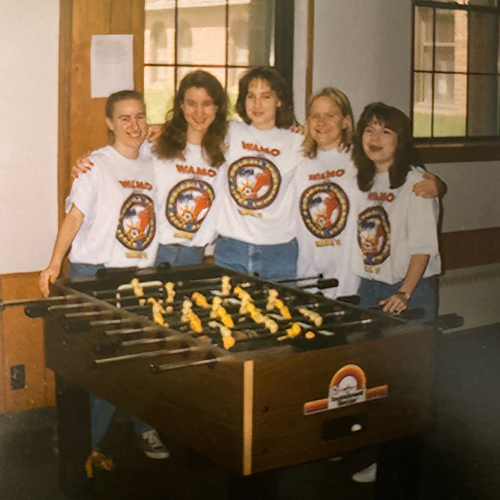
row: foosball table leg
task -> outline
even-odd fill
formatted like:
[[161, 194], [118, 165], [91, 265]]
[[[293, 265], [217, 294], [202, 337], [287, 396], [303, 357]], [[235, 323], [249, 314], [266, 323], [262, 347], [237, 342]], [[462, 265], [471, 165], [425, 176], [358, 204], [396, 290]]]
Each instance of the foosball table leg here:
[[228, 500], [276, 500], [278, 497], [279, 470], [268, 471], [248, 476], [243, 476], [232, 471], [228, 472]]
[[68, 496], [74, 498], [86, 498], [91, 488], [91, 483], [86, 473], [85, 464], [91, 450], [89, 394], [76, 384], [69, 383], [57, 376], [56, 384], [57, 396], [58, 442], [59, 479], [61, 490]]
[[414, 435], [380, 444], [378, 448], [376, 491], [375, 500], [417, 500], [419, 497], [418, 493], [420, 480], [420, 474], [421, 468], [420, 463], [422, 455], [423, 441], [421, 434]]

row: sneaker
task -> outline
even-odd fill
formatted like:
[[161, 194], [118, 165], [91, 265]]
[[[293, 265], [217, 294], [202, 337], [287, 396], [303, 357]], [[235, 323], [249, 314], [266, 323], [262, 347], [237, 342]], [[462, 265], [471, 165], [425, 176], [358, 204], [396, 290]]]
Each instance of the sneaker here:
[[368, 467], [356, 473], [352, 476], [352, 480], [359, 483], [371, 483], [375, 482], [377, 473], [377, 463], [373, 463]]
[[159, 434], [154, 430], [144, 432], [141, 436], [141, 444], [143, 451], [148, 458], [155, 459], [165, 459], [169, 457], [169, 452], [161, 440]]

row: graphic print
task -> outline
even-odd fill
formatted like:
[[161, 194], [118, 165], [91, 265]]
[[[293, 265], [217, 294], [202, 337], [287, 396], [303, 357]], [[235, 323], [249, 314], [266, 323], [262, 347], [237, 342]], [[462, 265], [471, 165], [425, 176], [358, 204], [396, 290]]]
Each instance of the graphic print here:
[[172, 226], [179, 230], [194, 233], [198, 231], [202, 223], [209, 211], [215, 198], [215, 194], [211, 185], [206, 182], [199, 180], [192, 179], [179, 182], [169, 193], [166, 204], [166, 215], [167, 219]]
[[154, 208], [154, 204], [151, 198], [142, 194], [132, 194], [124, 203], [121, 210], [116, 233], [116, 237], [120, 243], [130, 250], [143, 251], [149, 246], [155, 236], [156, 228], [156, 222]]
[[367, 265], [376, 265], [381, 264], [390, 256], [390, 226], [387, 212], [380, 206], [370, 207], [359, 214], [357, 226], [358, 240], [358, 244], [364, 256], [364, 263]]
[[304, 404], [304, 414], [307, 415], [323, 411], [345, 407], [371, 400], [382, 398], [388, 396], [388, 386], [384, 385], [371, 388], [367, 388], [365, 372], [359, 366], [352, 364], [344, 366], [337, 371], [331, 381], [327, 398], [308, 402]]
[[311, 186], [303, 192], [300, 201], [300, 210], [303, 221], [308, 230], [315, 236], [322, 239], [333, 238], [339, 235], [345, 228], [349, 211], [349, 201], [346, 194], [341, 187], [334, 183], [324, 183]]
[[243, 208], [252, 210], [265, 208], [272, 204], [276, 197], [280, 188], [281, 178], [279, 170], [272, 162], [265, 158], [257, 157], [244, 157], [235, 162], [229, 167], [228, 176], [229, 190], [233, 198], [238, 205]]

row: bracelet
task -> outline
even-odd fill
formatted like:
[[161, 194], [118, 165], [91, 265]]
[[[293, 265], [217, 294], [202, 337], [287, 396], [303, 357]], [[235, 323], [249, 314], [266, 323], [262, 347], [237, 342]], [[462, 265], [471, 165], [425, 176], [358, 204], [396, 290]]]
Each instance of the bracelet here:
[[407, 292], [398, 291], [396, 295], [400, 295], [403, 296], [406, 301], [409, 301], [411, 297], [411, 293]]

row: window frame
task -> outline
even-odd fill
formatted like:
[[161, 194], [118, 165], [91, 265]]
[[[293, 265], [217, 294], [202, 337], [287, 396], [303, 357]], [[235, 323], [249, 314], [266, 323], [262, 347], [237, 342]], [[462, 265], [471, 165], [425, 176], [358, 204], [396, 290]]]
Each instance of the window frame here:
[[[498, 136], [480, 137], [449, 137], [415, 138], [415, 142], [420, 151], [425, 162], [430, 163], [467, 162], [488, 161], [500, 160], [500, 131]], [[415, 75], [422, 70], [415, 70], [416, 28], [415, 24], [417, 8], [424, 7], [456, 11], [461, 10], [468, 12], [480, 12], [494, 14], [500, 19], [500, 3], [495, 7], [491, 7], [476, 5], [465, 5], [454, 2], [447, 2], [436, 0], [412, 0], [412, 43], [411, 66], [411, 109], [410, 113], [413, 124], [414, 116], [415, 82]], [[471, 74], [468, 67], [465, 73], [467, 77]]]
[[[272, 0], [274, 4], [274, 67], [283, 77], [288, 86], [290, 92], [293, 93], [294, 24], [295, 14], [294, 16], [295, 4], [294, 0]], [[178, 63], [178, 38], [177, 34], [178, 26], [178, 4], [179, 0], [175, 0], [174, 15], [175, 33], [174, 40], [175, 46], [174, 53], [175, 63], [151, 63], [143, 62], [143, 69], [152, 67], [160, 68], [165, 67], [174, 69], [174, 79], [175, 91], [179, 83], [176, 68], [190, 68], [193, 70], [201, 67], [210, 71], [211, 68], [220, 68], [224, 69], [225, 77], [224, 87], [227, 91], [228, 74], [228, 70], [233, 69], [250, 69], [255, 66], [228, 64], [229, 54], [229, 29], [228, 24], [229, 16], [230, 0], [225, 0], [225, 15], [226, 31], [225, 54], [225, 64], [206, 64], [200, 65], [194, 64]]]

